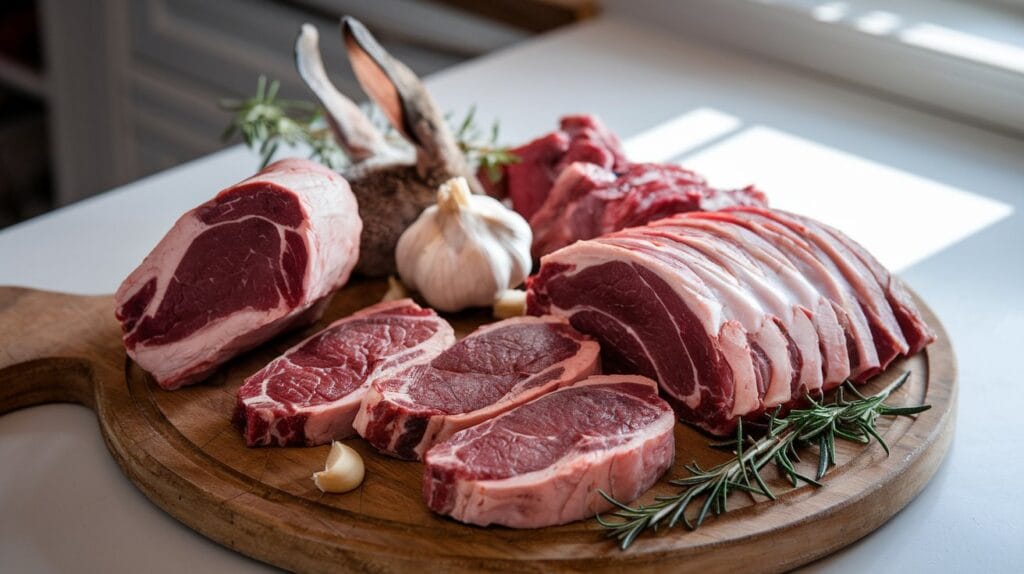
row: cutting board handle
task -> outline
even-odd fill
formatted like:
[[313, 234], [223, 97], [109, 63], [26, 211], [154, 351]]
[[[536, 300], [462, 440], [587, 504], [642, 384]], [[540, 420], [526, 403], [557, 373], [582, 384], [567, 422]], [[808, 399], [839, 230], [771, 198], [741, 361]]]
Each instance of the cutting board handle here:
[[[113, 318], [113, 296], [84, 296], [15, 287], [0, 286], [0, 414], [35, 405], [57, 402], [72, 402], [94, 407], [96, 402], [96, 379], [102, 374], [115, 373], [124, 367], [123, 353], [109, 347], [119, 341], [117, 321]], [[110, 357], [120, 357], [120, 365]]]

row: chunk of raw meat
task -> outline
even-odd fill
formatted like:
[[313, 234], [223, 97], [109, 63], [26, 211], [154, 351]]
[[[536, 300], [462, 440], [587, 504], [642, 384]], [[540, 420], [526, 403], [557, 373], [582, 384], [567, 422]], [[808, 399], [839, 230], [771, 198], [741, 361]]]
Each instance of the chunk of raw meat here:
[[858, 244], [831, 228], [807, 218], [785, 212], [753, 207], [733, 207], [718, 211], [681, 214], [569, 246], [544, 257], [538, 274], [528, 281], [528, 313], [566, 316], [577, 329], [601, 341], [604, 366], [610, 371], [641, 374], [655, 378], [683, 419], [715, 434], [729, 434], [740, 417], [753, 417], [772, 407], [791, 407], [806, 396], [834, 388], [848, 378], [861, 383], [900, 357], [919, 350], [935, 339], [903, 286]]
[[352, 424], [367, 389], [374, 378], [385, 377], [399, 370], [430, 361], [455, 342], [454, 332], [449, 324], [430, 309], [423, 309], [407, 298], [373, 305], [337, 321], [293, 347], [247, 379], [238, 391], [235, 423], [242, 430], [247, 446], [281, 446], [326, 444], [355, 434]]
[[330, 294], [346, 282], [358, 257], [361, 224], [355, 199], [343, 177], [311, 161], [291, 159], [274, 163], [255, 176], [220, 192], [215, 198], [184, 214], [132, 274], [122, 284], [115, 295], [117, 319], [121, 322], [126, 352], [166, 390], [203, 380], [223, 362], [285, 330], [308, 324], [320, 317]]
[[599, 490], [622, 502], [638, 499], [670, 467], [675, 453], [673, 432], [675, 420], [671, 407], [658, 396], [656, 382], [637, 375], [594, 376], [543, 396], [481, 424], [462, 431], [429, 450], [425, 457], [424, 496], [429, 509], [464, 522], [479, 525], [499, 524], [516, 528], [535, 528], [562, 524], [590, 517], [611, 507]]
[[534, 236], [531, 254], [538, 258], [578, 240], [589, 239], [624, 228], [637, 226], [678, 213], [694, 211], [711, 211], [735, 205], [766, 206], [767, 201], [763, 193], [751, 187], [738, 190], [719, 190], [708, 186], [702, 177], [681, 167], [667, 164], [633, 164], [619, 174], [591, 163], [574, 163], [561, 172], [545, 201], [529, 220]]
[[720, 190], [709, 186], [701, 176], [673, 164], [632, 163], [625, 156], [617, 137], [593, 115], [563, 116], [558, 130], [511, 150], [520, 160], [502, 167], [502, 178], [496, 183], [491, 182], [485, 172], [480, 175], [490, 194], [500, 198], [509, 197], [514, 209], [527, 219], [534, 233], [533, 256], [537, 258], [579, 240], [588, 239], [628, 227], [637, 226], [677, 213], [696, 211], [710, 211], [736, 205], [767, 206], [767, 201], [763, 193], [751, 187], [735, 190]]
[[597, 117], [589, 115], [571, 115], [561, 118], [559, 129], [519, 147], [510, 150], [519, 160], [502, 168], [501, 178], [494, 183], [485, 169], [478, 174], [490, 194], [501, 199], [510, 198], [514, 209], [528, 220], [545, 201], [555, 180], [564, 169], [574, 162], [583, 162], [614, 171], [624, 169], [628, 164], [618, 139]]
[[354, 424], [358, 433], [380, 451], [399, 458], [418, 459], [434, 444], [447, 438], [456, 432], [482, 422], [532, 399], [600, 371], [598, 343], [574, 330], [566, 319], [554, 317], [516, 317], [482, 327], [443, 352], [428, 364], [417, 366], [374, 381], [367, 393]]

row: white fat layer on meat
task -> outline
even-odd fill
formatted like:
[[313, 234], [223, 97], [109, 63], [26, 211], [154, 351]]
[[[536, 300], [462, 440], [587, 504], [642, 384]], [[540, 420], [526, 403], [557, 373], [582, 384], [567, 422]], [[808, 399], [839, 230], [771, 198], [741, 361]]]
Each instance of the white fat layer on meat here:
[[734, 417], [746, 414], [758, 409], [761, 405], [761, 398], [757, 387], [755, 369], [752, 359], [752, 350], [749, 344], [746, 334], [741, 325], [734, 321], [727, 321], [722, 327], [718, 341], [720, 350], [732, 371], [735, 388], [733, 405], [730, 414]]
[[[347, 190], [347, 183], [337, 174], [318, 171], [314, 177], [308, 169], [283, 168], [257, 175], [219, 193], [213, 201], [242, 186], [257, 184], [272, 184], [282, 193], [289, 193], [297, 197], [304, 216], [299, 227], [289, 228], [268, 220], [280, 232], [282, 254], [287, 248], [283, 231], [288, 230], [298, 233], [307, 248], [308, 261], [304, 274], [304, 294], [297, 308], [289, 308], [281, 294], [276, 308], [266, 310], [242, 310], [214, 320], [182, 340], [171, 343], [148, 345], [141, 343], [127, 353], [159, 381], [178, 378], [207, 371], [229, 357], [266, 339], [291, 326], [294, 320], [345, 282], [356, 260], [361, 223], [356, 215], [358, 210], [354, 197]], [[156, 278], [156, 291], [134, 328], [146, 318], [155, 315], [166, 294], [169, 284], [189, 247], [200, 234], [213, 228], [260, 216], [251, 216], [214, 224], [205, 224], [197, 217], [199, 206], [183, 215], [136, 270], [123, 282], [114, 297], [119, 308], [151, 279]]]
[[[763, 309], [779, 320], [800, 353], [801, 361], [799, 379], [802, 389], [821, 389], [822, 383], [820, 342], [816, 330], [788, 291], [781, 288], [779, 282], [769, 280], [760, 268], [726, 241], [692, 237], [683, 233], [679, 235], [681, 241], [698, 249], [708, 258], [713, 258], [715, 262], [737, 278], [741, 285], [759, 301]], [[766, 407], [776, 406], [766, 400]]]
[[783, 231], [778, 228], [782, 225], [766, 225], [755, 221], [754, 224], [773, 236], [784, 249], [779, 248], [787, 257], [827, 299], [837, 302], [849, 319], [851, 334], [861, 360], [858, 368], [851, 373], [854, 376], [871, 368], [877, 367], [880, 363], [868, 322], [851, 286], [830, 261], [821, 261], [804, 250], [799, 244], [808, 244], [801, 238], [792, 236], [792, 231], [787, 228]]
[[[823, 373], [822, 387], [825, 383], [845, 381], [851, 372], [844, 333], [828, 300], [794, 265], [789, 259], [774, 246], [753, 233], [736, 225], [696, 218], [662, 219], [653, 223], [651, 227], [700, 233], [726, 241], [736, 255], [746, 257], [759, 268], [767, 281], [786, 294], [786, 298], [793, 304], [793, 323], [796, 330], [810, 316], [820, 344], [819, 351], [825, 355], [827, 371]], [[812, 385], [806, 388], [813, 391], [816, 387]]]
[[[303, 406], [287, 405], [292, 414], [303, 414], [307, 416], [304, 433], [308, 442], [317, 444], [350, 436], [353, 432], [353, 422], [368, 388], [374, 380], [392, 375], [399, 370], [428, 362], [455, 342], [454, 332], [449, 328], [438, 328], [430, 338], [389, 357], [370, 372], [361, 386], [339, 400], [327, 403]], [[290, 360], [291, 354], [326, 331], [342, 328], [348, 324], [374, 315], [387, 315], [390, 311], [411, 305], [412, 301], [408, 299], [401, 299], [371, 306], [338, 320], [289, 349], [260, 372], [260, 393], [242, 400], [251, 414], [272, 423], [279, 418], [277, 411], [284, 405], [268, 396], [269, 383], [276, 374], [292, 366], [308, 372], [320, 372], [324, 378], [328, 369], [308, 366], [296, 367]], [[435, 317], [415, 318], [404, 315], [403, 322], [437, 324], [439, 319]], [[270, 444], [278, 443], [289, 438], [280, 434], [276, 425], [270, 424], [268, 431], [273, 439]]]
[[904, 336], [889, 302], [883, 286], [879, 284], [871, 272], [855, 254], [838, 250], [828, 238], [823, 235], [827, 232], [811, 228], [810, 234], [816, 245], [830, 257], [859, 296], [859, 299], [881, 323], [885, 330], [890, 333], [893, 343], [901, 356], [909, 351], [909, 345]]

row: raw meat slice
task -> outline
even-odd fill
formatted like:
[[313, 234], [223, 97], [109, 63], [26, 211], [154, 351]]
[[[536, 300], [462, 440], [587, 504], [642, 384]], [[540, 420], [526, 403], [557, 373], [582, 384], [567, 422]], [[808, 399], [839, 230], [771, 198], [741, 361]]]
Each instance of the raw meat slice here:
[[183, 215], [135, 271], [126, 278], [115, 295], [117, 319], [121, 322], [126, 352], [166, 390], [201, 381], [224, 361], [263, 342], [285, 330], [314, 322], [322, 313], [329, 295], [346, 282], [358, 256], [361, 224], [355, 198], [343, 177], [314, 162], [296, 159], [278, 161], [251, 178], [220, 192], [216, 197]]
[[587, 163], [575, 163], [562, 171], [543, 204], [528, 221], [534, 233], [533, 256], [539, 257], [579, 240], [589, 239], [624, 228], [637, 226], [681, 212], [715, 210], [734, 205], [752, 205], [765, 206], [767, 202], [763, 193], [751, 187], [738, 190], [719, 190], [709, 186], [701, 176], [678, 166], [667, 164], [633, 164], [620, 173]]
[[430, 309], [423, 309], [407, 298], [373, 305], [337, 321], [293, 347], [248, 378], [238, 391], [235, 423], [241, 430], [248, 446], [281, 446], [326, 444], [355, 434], [352, 424], [367, 389], [375, 378], [388, 376], [401, 369], [428, 362], [456, 342], [454, 332], [449, 324]]
[[[643, 253], [664, 263], [682, 273], [693, 274], [710, 292], [713, 297], [724, 303], [722, 309], [725, 322], [720, 330], [743, 338], [746, 342], [732, 348], [723, 346], [723, 355], [732, 371], [736, 386], [732, 414], [738, 416], [786, 403], [792, 398], [799, 375], [798, 365], [802, 364], [802, 356], [792, 348], [793, 342], [775, 319], [762, 308], [764, 301], [757, 296], [733, 274], [719, 266], [704, 253], [696, 251], [671, 235], [644, 230], [644, 236], [628, 237], [618, 236], [605, 238], [607, 243]], [[724, 344], [736, 340], [731, 337], [720, 337]], [[772, 292], [768, 297], [775, 299], [778, 295]], [[816, 335], [813, 341], [818, 354]]]
[[599, 346], [594, 340], [574, 330], [563, 317], [516, 317], [482, 327], [443, 352], [428, 364], [417, 366], [374, 381], [368, 391], [354, 423], [357, 432], [380, 451], [400, 458], [418, 459], [434, 444], [467, 427], [472, 426], [553, 390], [599, 372]]
[[755, 207], [733, 207], [719, 211], [686, 213], [569, 246], [542, 258], [540, 272], [528, 281], [528, 313], [564, 315], [580, 331], [593, 335], [602, 343], [603, 363], [609, 371], [642, 374], [658, 380], [663, 392], [684, 419], [714, 434], [729, 434], [740, 417], [750, 417], [774, 406], [790, 407], [807, 394], [832, 389], [849, 377], [860, 383], [890, 361], [934, 339], [902, 286], [872, 256], [836, 230], [792, 214]]
[[883, 289], [865, 265], [840, 242], [834, 239], [809, 218], [798, 219], [785, 212], [768, 210], [747, 210], [736, 213], [737, 217], [754, 219], [762, 223], [762, 227], [779, 228], [774, 223], [784, 226], [813, 245], [812, 249], [820, 261], [831, 269], [833, 275], [840, 278], [848, 284], [868, 320], [879, 362], [877, 367], [858, 376], [859, 380], [864, 380], [886, 368], [896, 357], [907, 354], [909, 347]]
[[[857, 298], [853, 288], [838, 271], [828, 258], [800, 235], [781, 225], [764, 225], [757, 223], [756, 218], [745, 218], [724, 212], [696, 213], [691, 216], [698, 219], [704, 218], [730, 224], [743, 226], [762, 241], [775, 245], [821, 294], [827, 298], [843, 330], [850, 367], [849, 378], [856, 380], [864, 380], [879, 369], [880, 362], [871, 327], [862, 307]], [[834, 380], [825, 382], [826, 390], [843, 382]]]
[[739, 250], [732, 242], [698, 228], [690, 228], [681, 233], [672, 229], [673, 219], [665, 225], [644, 230], [646, 235], [656, 235], [660, 241], [671, 243], [674, 247], [670, 251], [693, 249], [707, 260], [703, 265], [721, 269], [735, 279], [744, 294], [754, 300], [767, 313], [768, 321], [759, 316], [753, 324], [744, 325], [748, 332], [757, 334], [751, 343], [759, 345], [768, 356], [772, 369], [771, 383], [764, 398], [764, 406], [770, 408], [788, 402], [791, 397], [799, 397], [809, 392], [820, 390], [823, 385], [821, 341], [807, 306], [817, 304], [809, 284], [798, 285], [795, 293], [790, 285], [766, 274], [763, 266], [755, 261], [769, 257], [757, 243]]
[[[719, 218], [713, 223], [695, 214], [685, 218], [668, 218], [648, 225], [652, 230], [684, 228], [687, 235], [695, 237], [713, 237], [722, 239], [737, 257], [747, 256], [751, 262], [760, 268], [767, 282], [782, 290], [788, 299], [794, 301], [792, 324], [802, 323], [805, 317], [810, 320], [817, 334], [821, 356], [822, 380], [805, 386], [804, 391], [812, 392], [824, 386], [826, 381], [844, 381], [851, 374], [845, 333], [830, 302], [809, 282], [783, 253], [766, 241], [739, 224], [730, 224]], [[785, 322], [785, 310], [772, 311]], [[812, 353], [804, 345], [800, 348], [805, 358]], [[804, 328], [796, 327], [798, 332]]]
[[[667, 265], [640, 252], [609, 245], [597, 239], [578, 242], [543, 258], [540, 272], [528, 281], [528, 313], [533, 314], [547, 313], [567, 317], [576, 329], [594, 335], [601, 343], [603, 365], [607, 371], [643, 375], [658, 380], [663, 392], [684, 419], [714, 433], [729, 433], [735, 425], [734, 411], [737, 392], [736, 373], [731, 365], [744, 363], [743, 354], [753, 353], [744, 330], [738, 323], [724, 318], [723, 305], [692, 271]], [[740, 411], [758, 404], [757, 390], [747, 383], [738, 386], [739, 397], [745, 405]], [[749, 357], [745, 362], [766, 361], [763, 357]]]
[[670, 406], [658, 397], [656, 382], [642, 376], [594, 376], [543, 396], [481, 424], [462, 431], [429, 450], [425, 457], [424, 496], [429, 509], [463, 522], [479, 525], [499, 524], [516, 528], [535, 528], [562, 524], [590, 517], [611, 507], [599, 494], [601, 490], [618, 500], [633, 501], [649, 489], [670, 466], [675, 453], [673, 432], [675, 420]]
[[857, 257], [870, 271], [884, 291], [909, 347], [905, 354], [911, 355], [917, 353], [929, 344], [935, 341], [936, 335], [922, 319], [921, 314], [901, 279], [887, 270], [857, 242], [833, 228], [824, 224], [812, 221], [805, 217], [793, 216], [802, 222], [817, 225], [820, 231], [841, 244], [846, 252]]

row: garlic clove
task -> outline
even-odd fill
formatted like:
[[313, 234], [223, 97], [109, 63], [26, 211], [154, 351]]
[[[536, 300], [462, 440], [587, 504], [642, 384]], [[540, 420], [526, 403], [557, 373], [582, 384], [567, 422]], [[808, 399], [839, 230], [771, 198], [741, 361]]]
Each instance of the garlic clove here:
[[390, 301], [394, 301], [406, 298], [410, 295], [409, 294], [404, 284], [394, 276], [388, 276], [388, 288], [381, 300], [383, 302]]
[[365, 468], [362, 458], [354, 449], [336, 440], [332, 445], [327, 458], [324, 471], [314, 473], [312, 477], [316, 485], [324, 493], [342, 493], [350, 491], [358, 487], [364, 479], [365, 473]]
[[526, 310], [526, 292], [518, 289], [510, 289], [502, 292], [495, 301], [492, 308], [493, 316], [498, 319], [504, 319], [524, 315]]

